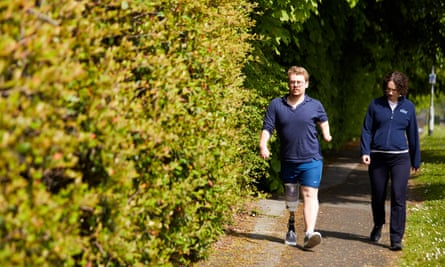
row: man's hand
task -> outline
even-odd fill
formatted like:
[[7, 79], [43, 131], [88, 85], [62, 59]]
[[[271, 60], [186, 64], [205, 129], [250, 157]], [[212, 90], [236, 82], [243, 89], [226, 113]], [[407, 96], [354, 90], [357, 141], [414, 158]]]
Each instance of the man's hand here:
[[260, 147], [260, 154], [261, 158], [266, 159], [270, 157], [270, 152], [268, 148], [266, 147]]
[[332, 136], [330, 135], [326, 136], [323, 137], [326, 142], [331, 142], [332, 140]]

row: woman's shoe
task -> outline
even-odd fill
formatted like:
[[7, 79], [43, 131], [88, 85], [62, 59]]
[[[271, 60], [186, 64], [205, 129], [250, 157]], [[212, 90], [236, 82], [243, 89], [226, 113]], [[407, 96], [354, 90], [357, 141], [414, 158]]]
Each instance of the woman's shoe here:
[[398, 251], [402, 250], [402, 246], [401, 242], [391, 242], [390, 250], [394, 251]]
[[370, 235], [370, 240], [374, 242], [378, 242], [380, 240], [381, 236], [382, 226], [374, 226], [374, 227]]

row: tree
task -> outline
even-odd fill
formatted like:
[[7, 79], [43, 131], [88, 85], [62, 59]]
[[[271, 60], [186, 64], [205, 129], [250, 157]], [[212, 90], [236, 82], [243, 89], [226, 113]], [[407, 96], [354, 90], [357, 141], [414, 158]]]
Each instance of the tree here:
[[[258, 114], [262, 114], [270, 99], [286, 93], [286, 69], [292, 65], [300, 65], [306, 67], [311, 75], [308, 94], [322, 101], [328, 113], [334, 140], [332, 146], [323, 145], [325, 149], [336, 149], [346, 142], [357, 139], [367, 104], [372, 98], [381, 95], [380, 80], [386, 72], [397, 69], [406, 73], [410, 78], [410, 98], [416, 102], [417, 96], [428, 94], [427, 77], [433, 63], [438, 71], [438, 87], [441, 87], [440, 77], [444, 75], [443, 66], [444, 20], [445, 14], [443, 1], [367, 1], [356, 1], [334, 0], [317, 2], [297, 1], [289, 2], [285, 1], [273, 2], [258, 2], [257, 13], [253, 16], [257, 22], [253, 32], [261, 37], [254, 43], [256, 60], [248, 63], [245, 70], [247, 75], [246, 87], [254, 89], [258, 95], [256, 103]], [[278, 158], [272, 158], [270, 164], [254, 173], [254, 177], [261, 177], [259, 183], [265, 183], [271, 191], [281, 190], [278, 180]], [[255, 127], [257, 136], [261, 125], [261, 115], [258, 115], [258, 122], [249, 124]], [[272, 141], [273, 154], [277, 155], [277, 145]], [[296, 7], [303, 7], [306, 12], [299, 12]]]

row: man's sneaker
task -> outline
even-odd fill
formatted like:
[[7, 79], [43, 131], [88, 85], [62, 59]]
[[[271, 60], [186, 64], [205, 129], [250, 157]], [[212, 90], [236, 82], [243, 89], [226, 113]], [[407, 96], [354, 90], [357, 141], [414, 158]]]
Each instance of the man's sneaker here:
[[289, 245], [296, 246], [297, 242], [297, 236], [295, 232], [291, 230], [289, 230], [286, 235], [285, 244]]
[[307, 235], [306, 236], [304, 240], [304, 248], [312, 248], [316, 246], [321, 243], [322, 238], [320, 233], [316, 232], [314, 232]]

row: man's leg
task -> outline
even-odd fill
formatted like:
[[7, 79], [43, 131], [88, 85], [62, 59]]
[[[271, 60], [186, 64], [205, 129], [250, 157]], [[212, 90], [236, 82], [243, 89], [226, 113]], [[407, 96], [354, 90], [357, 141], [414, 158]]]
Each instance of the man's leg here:
[[299, 193], [299, 186], [298, 184], [290, 183], [286, 183], [285, 186], [285, 192], [286, 206], [289, 211], [288, 231], [286, 235], [285, 244], [292, 245], [296, 245], [296, 240], [297, 238], [295, 230], [295, 225], [294, 227], [295, 221], [294, 217], [295, 215], [295, 211], [298, 205]]
[[321, 243], [321, 234], [315, 231], [315, 227], [319, 210], [318, 189], [320, 185], [322, 173], [323, 163], [321, 160], [316, 160], [309, 163], [301, 164], [302, 174], [300, 178], [302, 195], [303, 195], [304, 205], [303, 210], [305, 230], [304, 248], [311, 248]]
[[305, 186], [302, 186], [302, 191], [304, 202], [304, 208], [303, 213], [304, 217], [305, 231], [304, 248], [312, 248], [316, 246], [321, 243], [321, 233], [314, 231], [318, 213], [319, 208], [318, 193], [318, 188], [309, 187]]
[[301, 186], [302, 193], [304, 201], [304, 208], [303, 212], [304, 216], [305, 231], [306, 233], [310, 233], [314, 232], [315, 227], [319, 209], [318, 192], [318, 188], [316, 188], [305, 186]]

